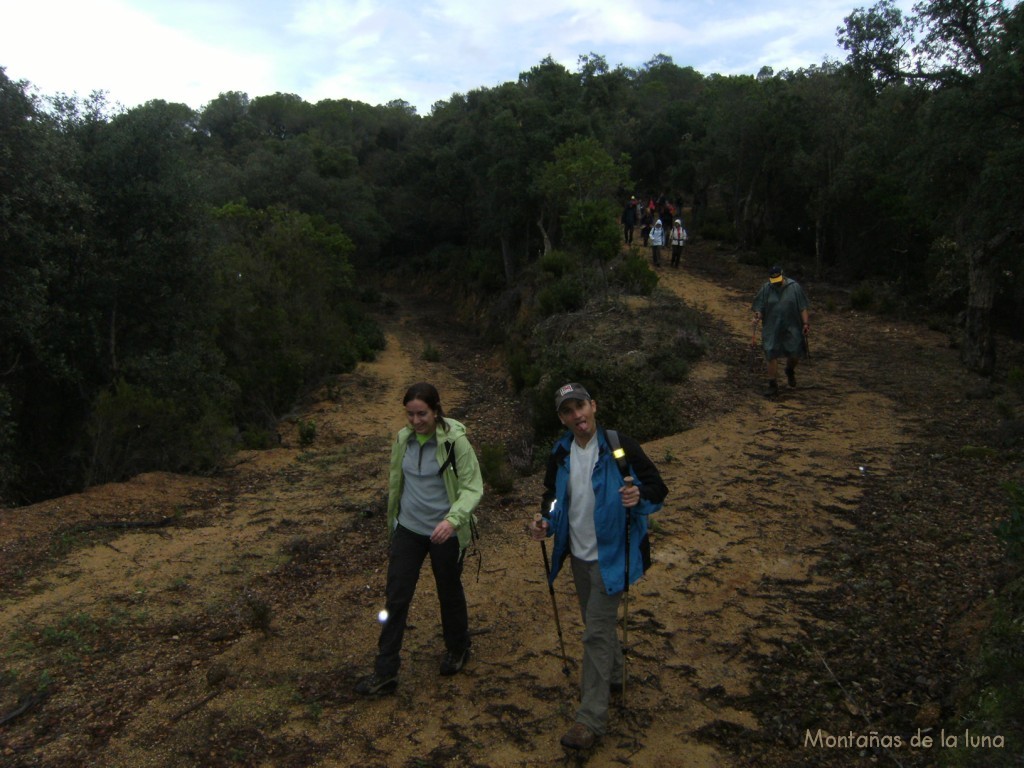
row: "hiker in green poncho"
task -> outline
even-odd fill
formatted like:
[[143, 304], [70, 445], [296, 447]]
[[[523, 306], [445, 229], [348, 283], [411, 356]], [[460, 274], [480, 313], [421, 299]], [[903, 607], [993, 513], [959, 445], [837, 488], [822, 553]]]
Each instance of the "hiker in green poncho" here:
[[795, 369], [800, 359], [806, 356], [807, 347], [806, 337], [809, 332], [809, 303], [803, 290], [797, 282], [783, 275], [781, 267], [773, 265], [769, 271], [769, 278], [757, 293], [752, 306], [756, 320], [762, 324], [762, 343], [767, 363], [767, 383], [764, 395], [770, 397], [778, 394], [777, 376], [779, 358], [786, 358], [786, 372], [788, 387], [796, 388]]

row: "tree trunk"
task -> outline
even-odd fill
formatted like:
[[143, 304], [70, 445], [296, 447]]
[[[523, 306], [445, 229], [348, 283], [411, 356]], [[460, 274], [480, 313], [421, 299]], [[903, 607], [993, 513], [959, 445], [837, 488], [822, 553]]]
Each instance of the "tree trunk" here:
[[117, 324], [116, 320], [117, 314], [117, 306], [116, 301], [111, 311], [110, 319], [109, 340], [109, 349], [111, 370], [112, 378], [116, 378], [118, 371], [117, 346], [117, 334], [116, 330]]
[[993, 251], [987, 243], [977, 243], [971, 247], [969, 254], [969, 291], [961, 355], [962, 361], [969, 370], [989, 377], [994, 372], [996, 355], [995, 342], [992, 326], [992, 312], [994, 304], [996, 275], [996, 265]]
[[815, 266], [814, 277], [819, 280], [823, 271], [823, 252], [824, 246], [823, 242], [824, 234], [824, 224], [822, 216], [819, 214], [815, 216], [815, 233], [814, 237], [815, 249]]
[[544, 246], [543, 255], [545, 256], [549, 254], [552, 249], [551, 241], [544, 225], [543, 214], [537, 219], [537, 225], [542, 235]]
[[502, 235], [500, 239], [505, 278], [507, 286], [513, 286], [516, 271], [515, 266], [515, 256], [506, 236]]

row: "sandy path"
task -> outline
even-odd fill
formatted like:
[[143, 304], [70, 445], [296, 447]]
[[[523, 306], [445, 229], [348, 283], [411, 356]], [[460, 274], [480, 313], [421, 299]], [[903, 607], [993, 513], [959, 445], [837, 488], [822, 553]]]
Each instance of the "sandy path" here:
[[[244, 455], [227, 479], [203, 481], [152, 476], [23, 510], [23, 523], [1, 529], [8, 544], [53, 530], [56, 511], [69, 523], [111, 516], [177, 514], [191, 524], [80, 542], [55, 568], [41, 571], [3, 598], [0, 643], [15, 649], [7, 664], [27, 680], [46, 672], [60, 683], [40, 714], [2, 735], [12, 765], [58, 766], [86, 755], [104, 766], [280, 765], [363, 766], [447, 765], [546, 766], [564, 762], [557, 738], [571, 722], [578, 672], [580, 624], [568, 578], [556, 590], [573, 676], [563, 678], [539, 550], [522, 532], [539, 492], [539, 477], [524, 479], [510, 495], [488, 500], [478, 561], [470, 560], [466, 579], [475, 631], [475, 656], [462, 675], [441, 679], [435, 670], [441, 649], [432, 580], [426, 572], [411, 614], [401, 686], [396, 696], [376, 701], [356, 700], [350, 687], [373, 659], [385, 559], [380, 503], [389, 438], [402, 423], [401, 394], [414, 379], [435, 380], [450, 410], [473, 426], [514, 431], [517, 414], [468, 397], [475, 380], [495, 375], [495, 362], [484, 352], [461, 351], [452, 369], [422, 360], [422, 351], [438, 321], [410, 305], [396, 310], [384, 355], [340, 380], [338, 390], [300, 415], [317, 423], [317, 443], [306, 451], [299, 447], [294, 423], [279, 450]], [[714, 419], [645, 446], [672, 490], [653, 539], [656, 566], [631, 594], [628, 706], [615, 709], [608, 733], [589, 765], [728, 766], [731, 758], [713, 746], [716, 732], [759, 729], [754, 715], [735, 706], [735, 697], [748, 693], [759, 661], [783, 638], [797, 637], [802, 613], [779, 588], [821, 589], [810, 572], [819, 554], [846, 526], [835, 512], [857, 507], [865, 472], [884, 474], [910, 427], [890, 400], [858, 385], [855, 371], [823, 344], [800, 375], [801, 387], [772, 402], [758, 396], [759, 380], [729, 358], [702, 363], [693, 373], [693, 387], [737, 392]], [[735, 293], [699, 272], [662, 270], [663, 285], [727, 324], [740, 360], [749, 337], [749, 296]], [[79, 632], [83, 643], [47, 644], [40, 640], [82, 615], [100, 629]], [[815, 314], [822, 339], [841, 317]], [[105, 656], [102, 645], [116, 640], [116, 654]]]

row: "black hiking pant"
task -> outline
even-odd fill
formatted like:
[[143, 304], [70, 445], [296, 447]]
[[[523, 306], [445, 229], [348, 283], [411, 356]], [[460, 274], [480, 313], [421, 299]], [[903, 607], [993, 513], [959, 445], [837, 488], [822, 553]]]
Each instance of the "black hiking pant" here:
[[401, 662], [400, 654], [410, 606], [417, 584], [422, 565], [429, 553], [439, 600], [444, 641], [447, 650], [458, 655], [468, 648], [469, 641], [467, 604], [461, 578], [463, 566], [463, 553], [460, 549], [457, 535], [442, 544], [431, 544], [429, 536], [414, 533], [398, 524], [391, 540], [387, 578], [385, 608], [388, 614], [380, 633], [375, 670], [379, 676], [397, 675]]

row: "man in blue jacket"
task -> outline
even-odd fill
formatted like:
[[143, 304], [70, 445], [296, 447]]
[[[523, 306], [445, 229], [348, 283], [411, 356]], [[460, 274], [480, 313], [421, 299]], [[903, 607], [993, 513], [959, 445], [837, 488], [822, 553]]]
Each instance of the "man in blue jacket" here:
[[[626, 563], [629, 567], [628, 582], [633, 583], [643, 575], [647, 561], [647, 515], [660, 509], [668, 491], [657, 469], [636, 441], [622, 434], [618, 440], [625, 451], [632, 483], [626, 483], [610, 446], [606, 430], [597, 426], [597, 403], [580, 383], [569, 383], [557, 390], [555, 401], [557, 416], [567, 431], [555, 443], [548, 459], [542, 502], [542, 517], [530, 526], [531, 537], [542, 542], [549, 534], [554, 536], [551, 575], [552, 582], [568, 556], [584, 624], [581, 699], [573, 727], [561, 737], [561, 745], [571, 749], [589, 749], [606, 730], [610, 692], [621, 687], [623, 664], [622, 647], [616, 632], [618, 606], [626, 586]], [[627, 520], [631, 528], [626, 536]]]

